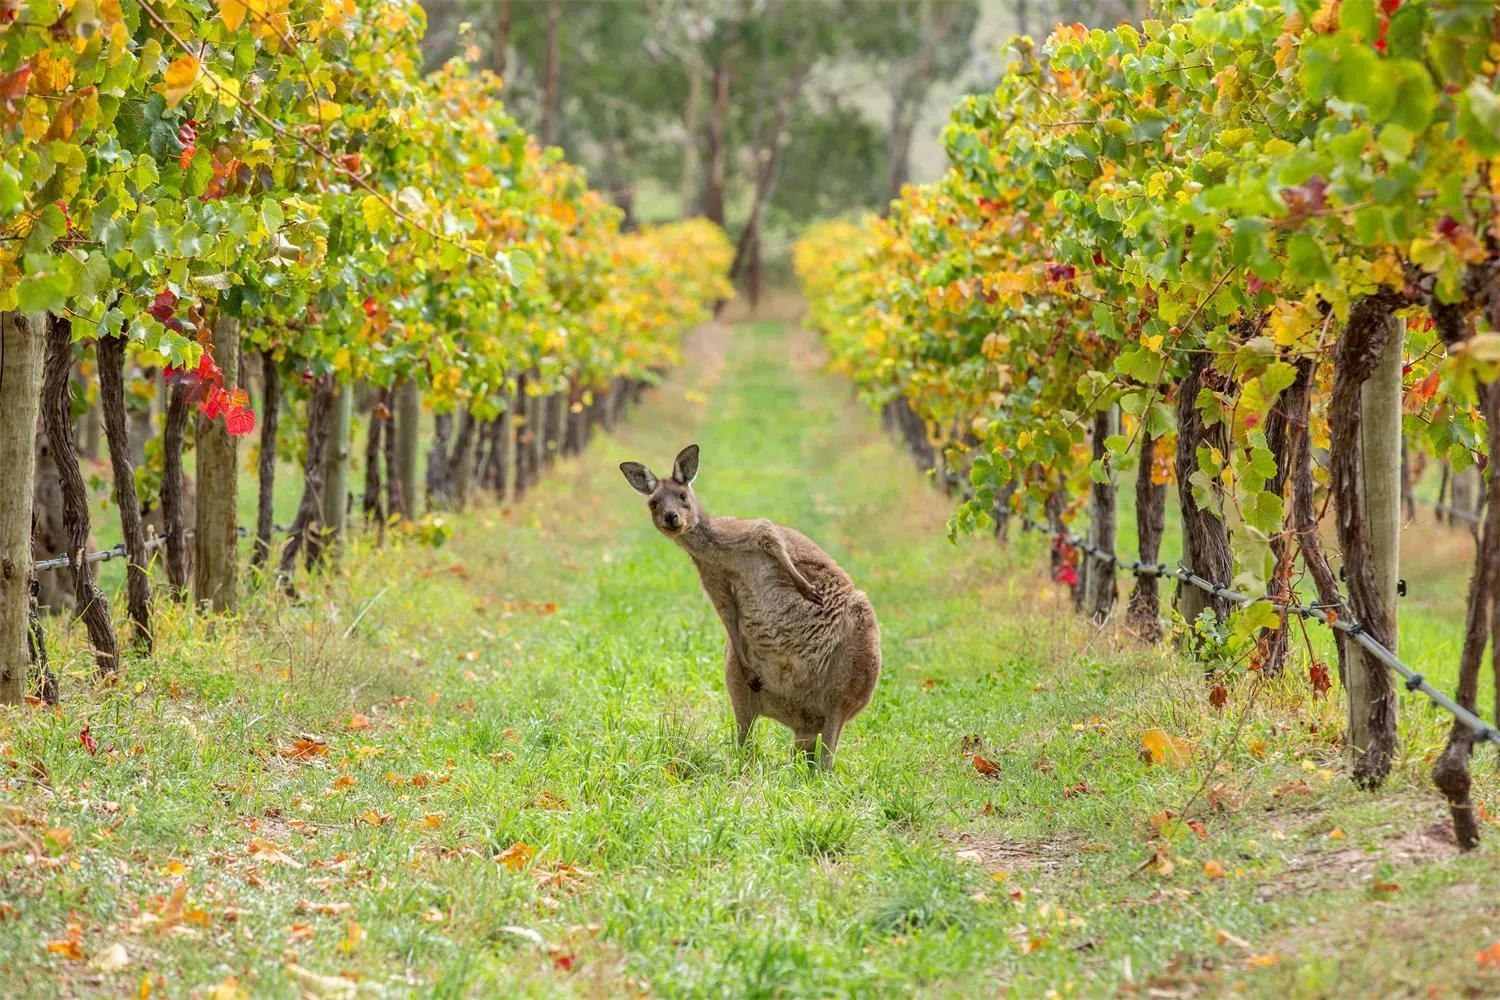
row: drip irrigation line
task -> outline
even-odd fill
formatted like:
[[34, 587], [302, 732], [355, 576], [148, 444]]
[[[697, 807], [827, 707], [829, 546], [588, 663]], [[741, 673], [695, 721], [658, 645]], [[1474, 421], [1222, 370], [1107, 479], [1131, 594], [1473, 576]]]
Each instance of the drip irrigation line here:
[[1320, 621], [1345, 635], [1402, 677], [1409, 692], [1419, 692], [1452, 715], [1473, 732], [1475, 741], [1500, 744], [1500, 732], [1435, 688], [1422, 675], [1405, 664], [1392, 652], [1370, 636], [1363, 624], [1340, 613], [1342, 609], [1319, 604], [1304, 604], [1278, 601], [1267, 595], [1252, 595], [1237, 591], [1204, 578], [1185, 566], [1171, 567], [1164, 563], [1127, 562], [1078, 536], [1060, 532], [1057, 537], [1095, 559], [1138, 576], [1175, 578], [1219, 598], [1244, 606], [1263, 602], [1302, 618]]

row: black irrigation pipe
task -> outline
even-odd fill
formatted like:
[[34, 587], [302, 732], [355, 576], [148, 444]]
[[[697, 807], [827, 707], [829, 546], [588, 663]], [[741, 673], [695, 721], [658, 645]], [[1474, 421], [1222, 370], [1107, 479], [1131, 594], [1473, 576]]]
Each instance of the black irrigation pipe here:
[[1476, 740], [1500, 745], [1500, 732], [1432, 686], [1423, 676], [1400, 661], [1395, 654], [1371, 637], [1362, 624], [1339, 615], [1329, 618], [1326, 606], [1279, 602], [1266, 595], [1251, 595], [1232, 590], [1198, 575], [1185, 566], [1173, 568], [1164, 563], [1144, 564], [1137, 560], [1129, 563], [1077, 536], [1062, 533], [1058, 536], [1068, 544], [1105, 563], [1136, 575], [1175, 578], [1217, 597], [1245, 606], [1264, 602], [1307, 619], [1317, 620], [1344, 634], [1405, 679], [1405, 688], [1411, 692], [1419, 692], [1454, 716], [1472, 731]]
[[[83, 558], [86, 563], [107, 562], [117, 558], [124, 558], [127, 554], [123, 543], [109, 549], [88, 553]], [[64, 555], [34, 563], [32, 568], [35, 572], [67, 568], [74, 564], [74, 558]], [[147, 540], [145, 547], [148, 551], [164, 546], [167, 541], [168, 535], [158, 535]], [[239, 538], [249, 537], [249, 530], [244, 527], [238, 527], [236, 533]], [[186, 539], [194, 536], [194, 529], [189, 529], [183, 534]], [[289, 529], [282, 526], [276, 526], [276, 532], [286, 533]]]

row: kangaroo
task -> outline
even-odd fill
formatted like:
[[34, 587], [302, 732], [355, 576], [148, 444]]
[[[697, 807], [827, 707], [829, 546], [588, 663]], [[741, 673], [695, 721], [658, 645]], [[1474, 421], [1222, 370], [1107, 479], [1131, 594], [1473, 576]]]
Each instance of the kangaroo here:
[[795, 752], [831, 769], [842, 728], [871, 701], [881, 667], [879, 629], [871, 603], [840, 566], [805, 535], [767, 520], [708, 516], [691, 487], [700, 465], [697, 444], [684, 448], [675, 459], [671, 478], [662, 480], [640, 463], [626, 462], [619, 466], [629, 484], [646, 497], [655, 527], [687, 552], [697, 568], [702, 586], [726, 628], [725, 679], [737, 727], [737, 746], [743, 747], [755, 720], [764, 714], [793, 730]]

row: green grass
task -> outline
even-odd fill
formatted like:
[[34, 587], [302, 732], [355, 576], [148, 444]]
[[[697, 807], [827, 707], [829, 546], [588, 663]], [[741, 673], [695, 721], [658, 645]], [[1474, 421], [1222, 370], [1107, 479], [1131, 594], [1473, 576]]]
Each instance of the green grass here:
[[[1243, 679], [1216, 712], [1198, 667], [1080, 623], [1043, 572], [1045, 539], [944, 541], [945, 505], [819, 364], [807, 338], [767, 324], [704, 333], [683, 369], [616, 436], [602, 438], [518, 508], [459, 516], [447, 548], [352, 545], [339, 570], [309, 584], [300, 605], [253, 593], [239, 617], [205, 620], [161, 608], [159, 653], [109, 690], [93, 690], [79, 632], [52, 636], [66, 699], [60, 710], [16, 709], [0, 714], [0, 992], [7, 996], [133, 995], [144, 977], [158, 995], [297, 996], [298, 990], [451, 996], [994, 996], [1115, 996], [1124, 988], [1181, 995], [1334, 996], [1496, 994], [1500, 977], [1474, 959], [1500, 935], [1494, 848], [1467, 857], [1425, 832], [1447, 812], [1424, 776], [1443, 731], [1438, 717], [1404, 700], [1406, 751], [1384, 791], [1361, 794], [1342, 775], [1337, 703], [1314, 701], [1296, 670], [1258, 693]], [[881, 619], [886, 669], [872, 705], [846, 729], [833, 774], [793, 763], [786, 731], [763, 720], [748, 751], [738, 753], [721, 680], [723, 635], [687, 558], [659, 536], [614, 466], [628, 457], [662, 468], [690, 440], [704, 448], [699, 492], [712, 512], [773, 517], [815, 537], [869, 593]], [[1159, 727], [1193, 750], [1185, 766], [1143, 762], [1141, 736]], [[1457, 642], [1449, 606], [1432, 609], [1432, 635]], [[1476, 773], [1481, 799], [1495, 808], [1489, 760]], [[290, 757], [300, 738], [327, 742], [327, 753]], [[101, 748], [91, 757], [77, 737], [87, 723]], [[977, 751], [998, 769], [986, 778], [969, 759]], [[1454, 567], [1429, 570], [1450, 591]], [[117, 943], [130, 965], [108, 969]]]

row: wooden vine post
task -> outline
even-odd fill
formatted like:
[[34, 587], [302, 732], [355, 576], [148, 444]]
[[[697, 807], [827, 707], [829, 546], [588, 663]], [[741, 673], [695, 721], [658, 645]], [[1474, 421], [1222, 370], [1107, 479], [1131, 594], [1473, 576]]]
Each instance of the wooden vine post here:
[[[1091, 493], [1092, 509], [1090, 540], [1100, 551], [1114, 553], [1116, 544], [1116, 476], [1109, 464], [1109, 453], [1106, 446], [1107, 438], [1119, 432], [1119, 411], [1115, 406], [1095, 414], [1093, 430], [1093, 456], [1096, 463]], [[1114, 564], [1091, 556], [1088, 563], [1085, 599], [1088, 613], [1095, 624], [1102, 624], [1111, 617], [1117, 598], [1117, 584]]]
[[[238, 453], [237, 442], [222, 421], [198, 414], [196, 426], [197, 505], [194, 544], [194, 602], [218, 612], [234, 609], [237, 601], [237, 505]], [[212, 324], [212, 354], [223, 376], [225, 390], [231, 391], [239, 385], [239, 319], [221, 312]]]
[[338, 543], [344, 536], [347, 529], [348, 497], [348, 473], [351, 448], [351, 431], [354, 396], [353, 387], [340, 382], [334, 388], [332, 418], [327, 447], [322, 506], [322, 547], [336, 552]]
[[[1403, 324], [1389, 316], [1384, 320], [1389, 332], [1377, 364], [1360, 391], [1360, 443], [1363, 476], [1362, 491], [1364, 514], [1377, 593], [1389, 624], [1384, 645], [1394, 653], [1398, 652], [1397, 600], [1401, 517], [1401, 420], [1403, 348]], [[1349, 664], [1349, 743], [1357, 752], [1385, 738], [1393, 741], [1398, 718], [1395, 698], [1390, 697], [1388, 710], [1375, 700], [1390, 690], [1389, 669], [1356, 644], [1351, 645]], [[1388, 731], [1376, 734], [1377, 725]]]
[[421, 401], [420, 387], [414, 379], [405, 379], [396, 389], [396, 415], [395, 420], [396, 450], [396, 467], [395, 480], [399, 485], [394, 495], [400, 506], [392, 510], [392, 515], [399, 514], [402, 520], [411, 520], [416, 514], [418, 491], [418, 446], [420, 439]]
[[30, 580], [32, 573], [31, 537], [35, 441], [40, 394], [44, 337], [42, 316], [7, 312], [0, 314], [0, 468], [6, 469], [12, 487], [0, 489], [0, 704], [18, 704], [23, 700], [29, 657], [27, 636]]

